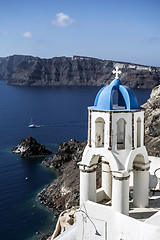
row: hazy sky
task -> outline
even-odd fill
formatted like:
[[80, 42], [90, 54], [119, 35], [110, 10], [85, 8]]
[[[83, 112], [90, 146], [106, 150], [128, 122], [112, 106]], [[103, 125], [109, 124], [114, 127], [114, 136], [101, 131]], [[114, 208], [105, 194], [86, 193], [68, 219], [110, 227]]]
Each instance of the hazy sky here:
[[160, 66], [160, 0], [135, 0], [133, 1], [127, 0], [53, 0], [0, 0], [0, 56], [7, 56], [15, 54], [20, 54], [31, 55], [46, 58], [50, 58], [56, 56], [70, 56], [74, 55], [87, 56], [105, 59], [133, 62], [148, 65]]

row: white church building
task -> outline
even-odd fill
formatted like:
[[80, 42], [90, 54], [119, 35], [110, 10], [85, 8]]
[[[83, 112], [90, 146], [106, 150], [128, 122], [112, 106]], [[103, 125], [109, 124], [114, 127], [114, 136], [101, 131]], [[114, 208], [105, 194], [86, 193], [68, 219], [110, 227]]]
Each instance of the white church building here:
[[[160, 240], [160, 200], [158, 172], [160, 167], [160, 159], [148, 156], [144, 143], [144, 110], [138, 104], [137, 99], [133, 91], [128, 87], [123, 85], [119, 79], [120, 72], [116, 66], [115, 75], [115, 79], [108, 85], [104, 87], [98, 92], [94, 102], [94, 106], [88, 108], [88, 143], [84, 151], [82, 159], [79, 163], [80, 175], [80, 207], [76, 212], [76, 222], [72, 227], [56, 238], [66, 240], [124, 240]], [[98, 186], [97, 182], [99, 177], [101, 177], [101, 182]]]

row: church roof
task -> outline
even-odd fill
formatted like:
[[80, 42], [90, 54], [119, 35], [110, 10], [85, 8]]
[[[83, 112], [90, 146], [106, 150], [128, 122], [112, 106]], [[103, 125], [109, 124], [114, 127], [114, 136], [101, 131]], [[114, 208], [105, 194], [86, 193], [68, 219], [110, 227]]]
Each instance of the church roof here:
[[[138, 102], [136, 97], [134, 93], [129, 87], [122, 85], [121, 81], [119, 80], [117, 75], [116, 74], [116, 78], [108, 85], [104, 87], [97, 93], [94, 103], [94, 106], [90, 108], [92, 109], [99, 110], [136, 110], [141, 108], [138, 106]], [[114, 95], [116, 91], [117, 93], [117, 99], [115, 104], [115, 97]]]

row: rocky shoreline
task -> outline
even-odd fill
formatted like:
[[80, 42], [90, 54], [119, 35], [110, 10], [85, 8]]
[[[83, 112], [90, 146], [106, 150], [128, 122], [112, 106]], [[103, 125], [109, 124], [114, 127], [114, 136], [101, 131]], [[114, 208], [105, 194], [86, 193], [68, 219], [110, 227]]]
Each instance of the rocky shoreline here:
[[74, 139], [71, 139], [70, 141], [62, 143], [59, 146], [58, 153], [57, 151], [53, 157], [54, 158], [47, 158], [41, 163], [45, 166], [51, 168], [58, 171], [59, 175], [59, 176], [54, 182], [50, 184], [44, 189], [39, 193], [38, 197], [41, 203], [50, 208], [53, 210], [58, 210], [56, 211], [60, 212], [73, 206], [75, 206], [79, 205], [79, 169], [77, 164], [81, 159], [83, 152], [87, 142], [86, 141], [80, 142]]
[[[71, 141], [60, 143], [59, 146], [58, 151], [54, 154], [53, 158], [45, 158], [42, 164], [46, 167], [51, 168], [57, 171], [59, 175], [57, 179], [41, 191], [38, 196], [40, 203], [44, 205], [52, 210], [57, 212], [55, 216], [57, 220], [61, 212], [67, 209], [71, 209], [74, 206], [79, 206], [79, 181], [80, 183], [79, 174], [79, 169], [77, 164], [81, 159], [84, 149], [87, 143], [87, 141], [80, 142], [74, 139], [69, 140]], [[40, 236], [39, 240], [51, 240], [50, 236], [54, 233], [50, 234], [47, 234]]]

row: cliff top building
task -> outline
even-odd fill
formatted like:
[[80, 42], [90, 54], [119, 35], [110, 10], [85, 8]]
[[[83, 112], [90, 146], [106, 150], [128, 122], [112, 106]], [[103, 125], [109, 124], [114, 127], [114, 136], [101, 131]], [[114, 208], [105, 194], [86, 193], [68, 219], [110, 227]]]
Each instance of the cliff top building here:
[[[80, 173], [80, 208], [77, 212], [77, 221], [72, 228], [65, 232], [56, 239], [70, 240], [74, 239], [79, 240], [97, 240], [101, 239], [108, 240], [128, 240], [143, 239], [148, 240], [152, 239], [156, 240], [160, 239], [160, 207], [159, 184], [158, 172], [160, 167], [160, 158], [148, 157], [144, 142], [144, 110], [138, 104], [135, 94], [130, 88], [123, 86], [119, 78], [120, 71], [117, 66], [115, 71], [113, 71], [116, 75], [113, 81], [98, 92], [93, 106], [88, 108], [89, 113], [88, 124], [88, 143], [84, 151], [82, 159], [79, 163]], [[97, 183], [100, 178], [102, 182]]]

